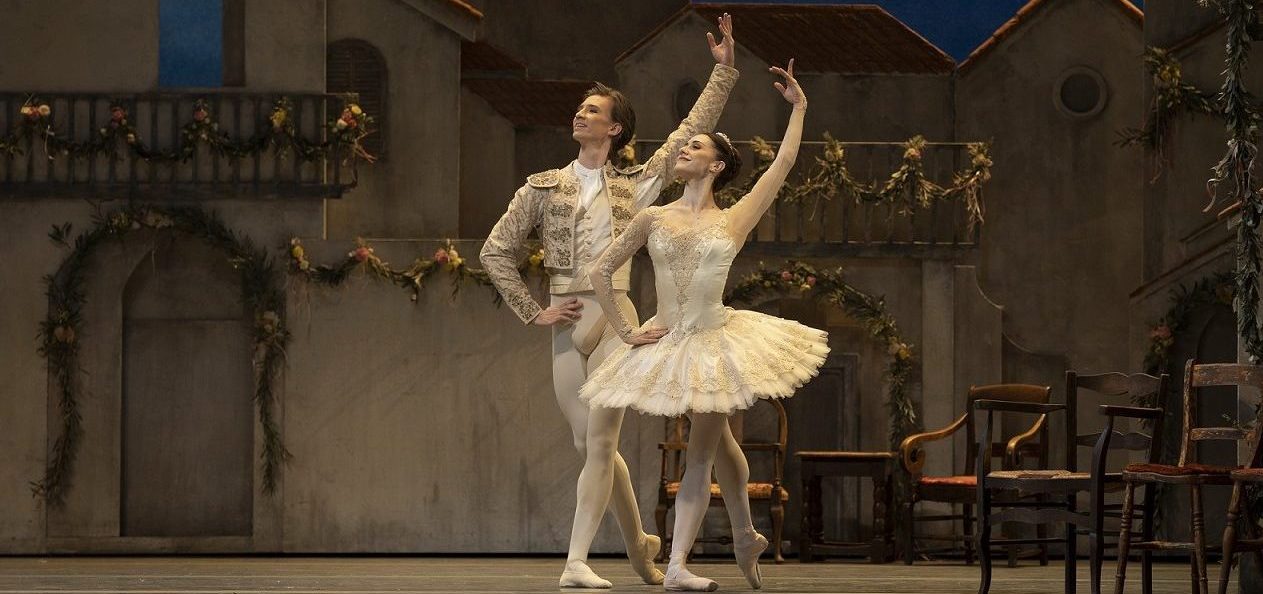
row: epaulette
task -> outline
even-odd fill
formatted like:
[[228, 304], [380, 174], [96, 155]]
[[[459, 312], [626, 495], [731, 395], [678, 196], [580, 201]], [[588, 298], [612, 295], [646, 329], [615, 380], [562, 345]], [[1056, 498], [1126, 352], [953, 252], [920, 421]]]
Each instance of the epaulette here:
[[623, 176], [633, 176], [640, 173], [647, 165], [642, 163], [622, 168], [614, 167], [614, 171]]
[[552, 169], [547, 171], [536, 173], [528, 176], [527, 183], [534, 188], [543, 189], [550, 188], [556, 186], [559, 182], [560, 177], [559, 173], [560, 169]]

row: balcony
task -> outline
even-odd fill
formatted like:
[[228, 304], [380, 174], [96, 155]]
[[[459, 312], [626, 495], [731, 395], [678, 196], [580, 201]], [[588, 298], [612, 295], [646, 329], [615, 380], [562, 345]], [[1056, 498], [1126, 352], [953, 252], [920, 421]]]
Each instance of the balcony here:
[[[971, 225], [968, 207], [964, 199], [937, 200], [924, 207], [909, 196], [872, 203], [857, 200], [854, 195], [839, 193], [833, 196], [808, 192], [799, 200], [779, 198], [745, 244], [744, 252], [772, 257], [793, 256], [913, 257], [927, 259], [953, 259], [968, 255], [978, 247], [982, 223]], [[835, 142], [834, 148], [841, 147], [845, 156], [846, 169], [856, 182], [882, 187], [905, 162], [905, 142]], [[926, 143], [919, 150], [919, 163], [925, 179], [943, 186], [952, 185], [956, 174], [970, 170], [973, 159], [969, 143]], [[787, 187], [793, 187], [818, 168], [817, 162], [829, 145], [823, 141], [804, 141], [796, 165], [787, 182]], [[740, 185], [757, 162], [751, 142], [733, 140], [743, 155], [743, 172], [732, 185]], [[646, 159], [663, 141], [637, 142], [636, 154]], [[983, 197], [979, 193], [978, 204], [983, 205]]]
[[[197, 200], [221, 198], [337, 198], [356, 185], [356, 160], [348, 144], [330, 142], [329, 123], [342, 113], [345, 97], [321, 94], [288, 94], [210, 93], [188, 94], [154, 93], [127, 95], [67, 93], [23, 94], [0, 92], [0, 198], [55, 198]], [[23, 114], [23, 106], [33, 109], [47, 104], [46, 118]], [[217, 148], [206, 141], [207, 135], [231, 141]], [[273, 119], [283, 98], [285, 110], [274, 125]], [[116, 130], [131, 130], [131, 135], [112, 133]]]

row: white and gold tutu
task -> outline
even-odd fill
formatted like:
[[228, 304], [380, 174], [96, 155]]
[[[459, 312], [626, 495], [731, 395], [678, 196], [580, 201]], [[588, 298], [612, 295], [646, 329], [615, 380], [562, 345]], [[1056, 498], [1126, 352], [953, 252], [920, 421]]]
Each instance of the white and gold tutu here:
[[829, 351], [826, 332], [792, 321], [756, 312], [729, 308], [722, 305], [722, 294], [732, 262], [740, 248], [728, 233], [725, 214], [713, 226], [675, 230], [655, 216], [649, 226], [648, 249], [654, 265], [659, 313], [641, 327], [668, 327], [668, 333], [656, 343], [638, 346], [623, 345], [609, 355], [581, 387], [580, 398], [593, 407], [631, 408], [654, 415], [676, 416], [690, 412], [730, 412], [747, 408], [760, 398], [787, 398], [818, 373]]

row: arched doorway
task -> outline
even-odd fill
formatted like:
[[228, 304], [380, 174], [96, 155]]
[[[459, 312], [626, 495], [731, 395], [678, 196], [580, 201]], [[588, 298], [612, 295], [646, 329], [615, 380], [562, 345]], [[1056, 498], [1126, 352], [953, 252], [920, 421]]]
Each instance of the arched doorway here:
[[194, 238], [157, 236], [154, 247], [131, 273], [123, 292], [120, 500], [120, 535], [160, 537], [193, 536], [248, 536], [252, 533], [254, 425], [253, 421], [250, 319], [241, 303], [240, 275], [217, 250]]

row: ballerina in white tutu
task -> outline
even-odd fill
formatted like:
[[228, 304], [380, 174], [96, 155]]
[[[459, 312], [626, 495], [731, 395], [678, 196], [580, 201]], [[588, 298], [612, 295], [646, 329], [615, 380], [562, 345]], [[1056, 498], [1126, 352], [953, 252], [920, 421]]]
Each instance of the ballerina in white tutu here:
[[[612, 353], [581, 387], [580, 398], [594, 407], [631, 407], [649, 414], [671, 416], [689, 414], [691, 422], [686, 471], [677, 497], [673, 547], [664, 585], [667, 590], [713, 591], [717, 583], [690, 573], [684, 565], [709, 504], [712, 468], [722, 436], [729, 431], [728, 414], [751, 406], [758, 398], [786, 398], [817, 373], [829, 350], [826, 333], [789, 320], [750, 311], [739, 311], [723, 306], [722, 296], [731, 264], [745, 240], [774, 200], [797, 156], [807, 101], [793, 74], [793, 59], [786, 69], [769, 69], [785, 79], [773, 85], [794, 108], [776, 158], [748, 194], [727, 210], [717, 207], [713, 192], [736, 177], [741, 157], [726, 136], [717, 133], [697, 134], [678, 152], [673, 173], [687, 183], [682, 198], [668, 205], [641, 210], [596, 263], [591, 276], [597, 299], [612, 326], [627, 343]], [[613, 299], [612, 276], [646, 242], [654, 266], [658, 313], [639, 328], [632, 326]], [[752, 528], [747, 494], [742, 483], [739, 510], [732, 510], [735, 557], [752, 588], [762, 587], [757, 561], [769, 542]], [[749, 477], [744, 455], [738, 452], [744, 472]]]

